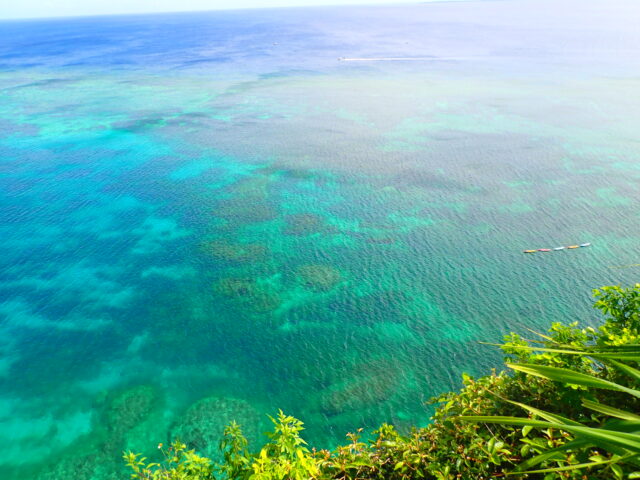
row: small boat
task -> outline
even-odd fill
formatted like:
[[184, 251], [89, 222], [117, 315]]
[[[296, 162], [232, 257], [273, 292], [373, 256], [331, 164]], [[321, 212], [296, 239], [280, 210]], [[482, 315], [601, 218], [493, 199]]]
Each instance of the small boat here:
[[591, 243], [584, 243], [579, 245], [581, 247], [586, 247], [591, 246]]
[[559, 247], [557, 247], [553, 248], [554, 251], [558, 251], [563, 250], [566, 248], [563, 246]]
[[581, 247], [578, 245], [572, 245], [565, 248], [572, 249], [576, 249]]
[[537, 250], [540, 252], [549, 252], [552, 250], [548, 248], [542, 248]]
[[538, 251], [536, 250], [524, 250], [523, 254], [524, 253], [535, 253]]

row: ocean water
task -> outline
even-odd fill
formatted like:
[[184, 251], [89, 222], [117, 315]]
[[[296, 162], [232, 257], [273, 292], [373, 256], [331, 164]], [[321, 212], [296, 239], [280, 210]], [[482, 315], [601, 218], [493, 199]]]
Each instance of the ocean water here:
[[[590, 297], [592, 287], [638, 282], [639, 245], [640, 141], [640, 6], [634, 1], [490, 1], [436, 2], [410, 6], [306, 8], [0, 22], [0, 444], [3, 479], [122, 479], [120, 453], [127, 448], [157, 457], [157, 444], [178, 437], [211, 456], [224, 423], [239, 420], [254, 445], [278, 407], [306, 422], [306, 438], [317, 447], [335, 446], [347, 432], [391, 421], [401, 429], [429, 422], [429, 397], [459, 386], [462, 371], [479, 376], [500, 365], [500, 353], [478, 341], [497, 341], [509, 331], [544, 330], [553, 320], [598, 322]], [[568, 245], [592, 241], [590, 248], [524, 256], [522, 250]]]

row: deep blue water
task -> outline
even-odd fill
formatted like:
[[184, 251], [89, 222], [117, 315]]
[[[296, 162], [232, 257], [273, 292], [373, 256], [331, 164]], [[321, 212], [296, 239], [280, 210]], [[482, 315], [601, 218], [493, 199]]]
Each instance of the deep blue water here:
[[[401, 428], [428, 422], [427, 398], [459, 385], [460, 373], [482, 374], [501, 362], [498, 352], [477, 342], [498, 340], [511, 330], [544, 329], [554, 320], [597, 322], [589, 290], [604, 284], [637, 282], [639, 246], [640, 126], [640, 8], [632, 1], [513, 1], [431, 3], [409, 6], [284, 9], [0, 22], [0, 420], [1, 464], [9, 479], [114, 479], [124, 448], [154, 454], [156, 444], [177, 437], [212, 456], [223, 424], [238, 419], [255, 444], [268, 414], [282, 408], [306, 422], [309, 442], [320, 447], [335, 445], [348, 431], [389, 421]], [[592, 242], [592, 248], [524, 256], [522, 250]]]

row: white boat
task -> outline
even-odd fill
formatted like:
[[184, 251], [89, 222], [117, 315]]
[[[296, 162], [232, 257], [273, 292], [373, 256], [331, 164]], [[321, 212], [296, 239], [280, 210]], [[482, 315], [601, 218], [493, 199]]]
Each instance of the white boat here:
[[586, 247], [591, 246], [591, 243], [584, 243], [579, 245], [581, 247]]
[[565, 247], [563, 246], [559, 247], [556, 247], [552, 249], [555, 251], [557, 251], [565, 249]]

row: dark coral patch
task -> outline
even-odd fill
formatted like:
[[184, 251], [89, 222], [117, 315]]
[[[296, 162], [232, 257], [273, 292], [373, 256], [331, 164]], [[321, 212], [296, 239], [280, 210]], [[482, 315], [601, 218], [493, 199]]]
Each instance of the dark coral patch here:
[[254, 442], [259, 438], [260, 428], [260, 416], [255, 408], [244, 400], [234, 398], [214, 397], [207, 397], [192, 404], [171, 428], [170, 439], [178, 439], [197, 451], [201, 455], [216, 459], [220, 456], [218, 445], [223, 433], [224, 428], [233, 421], [237, 422], [241, 426], [243, 433], [250, 442]]
[[370, 407], [387, 400], [392, 396], [399, 382], [399, 376], [400, 372], [397, 366], [391, 361], [383, 359], [378, 359], [355, 366], [349, 379], [332, 385], [323, 391], [320, 396], [321, 409], [329, 415], [334, 415], [349, 411], [363, 409]]
[[150, 386], [144, 385], [127, 389], [111, 399], [104, 413], [104, 422], [109, 432], [114, 435], [119, 436], [123, 434], [145, 420], [157, 403], [158, 397], [156, 390]]
[[244, 278], [233, 278], [229, 277], [222, 279], [215, 284], [215, 291], [228, 297], [245, 297], [252, 296], [255, 292], [255, 283], [252, 279]]
[[257, 313], [266, 313], [277, 309], [281, 303], [281, 299], [279, 294], [267, 285], [260, 285], [252, 279], [227, 277], [222, 279], [216, 283], [214, 287], [215, 291], [227, 297], [241, 301], [249, 309]]
[[334, 267], [327, 265], [311, 264], [300, 266], [296, 271], [296, 275], [298, 279], [304, 286], [317, 291], [326, 291], [330, 290], [342, 280], [342, 276], [339, 270]]
[[332, 226], [326, 223], [324, 217], [314, 214], [307, 213], [301, 214], [288, 215], [285, 219], [286, 224], [284, 230], [284, 235], [303, 236], [321, 233], [328, 234], [337, 232], [337, 230]]
[[261, 244], [255, 243], [231, 243], [223, 241], [214, 241], [204, 244], [203, 248], [206, 252], [216, 259], [233, 263], [249, 263], [258, 261], [264, 259], [268, 251], [267, 247]]

